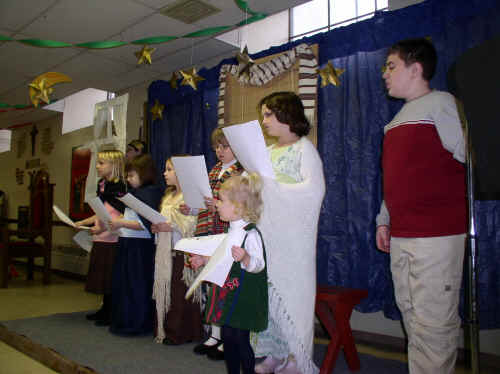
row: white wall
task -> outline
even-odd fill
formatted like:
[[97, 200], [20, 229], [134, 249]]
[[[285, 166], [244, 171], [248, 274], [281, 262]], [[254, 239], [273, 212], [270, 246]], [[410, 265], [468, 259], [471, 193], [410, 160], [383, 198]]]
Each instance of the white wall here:
[[393, 10], [402, 8], [419, 3], [420, 3], [426, 0], [389, 0], [388, 3], [389, 10]]

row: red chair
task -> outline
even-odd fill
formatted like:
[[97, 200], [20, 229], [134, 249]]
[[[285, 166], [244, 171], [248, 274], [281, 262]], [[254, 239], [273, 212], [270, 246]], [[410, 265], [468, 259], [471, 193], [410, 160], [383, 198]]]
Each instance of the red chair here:
[[343, 348], [346, 361], [350, 370], [355, 371], [360, 370], [360, 363], [353, 337], [350, 325], [350, 318], [354, 307], [364, 298], [368, 296], [368, 292], [365, 290], [348, 288], [336, 286], [318, 286], [317, 291], [315, 308], [316, 314], [322, 324], [328, 332], [331, 340], [328, 346], [326, 354], [320, 369], [320, 374], [329, 374], [333, 371], [340, 349]]
[[[41, 257], [44, 259], [43, 270], [43, 283], [46, 284], [50, 283], [51, 254], [52, 246], [52, 218], [53, 192], [54, 184], [49, 183], [49, 174], [44, 170], [39, 170], [33, 177], [29, 188], [30, 196], [30, 204], [27, 225], [22, 225], [22, 219], [3, 219], [1, 227], [2, 241], [0, 248], [0, 288], [7, 288], [9, 276], [9, 266], [15, 258], [27, 257], [28, 280], [33, 280], [34, 258]], [[9, 228], [9, 223], [18, 223], [17, 229], [13, 230]]]

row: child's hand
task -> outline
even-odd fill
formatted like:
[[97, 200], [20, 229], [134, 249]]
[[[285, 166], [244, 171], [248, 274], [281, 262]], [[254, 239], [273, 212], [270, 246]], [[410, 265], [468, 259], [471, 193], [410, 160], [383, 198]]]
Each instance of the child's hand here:
[[232, 255], [234, 260], [238, 262], [242, 262], [246, 267], [248, 265], [249, 257], [247, 252], [243, 248], [233, 245], [231, 249]]
[[207, 208], [210, 212], [215, 213], [216, 209], [216, 199], [209, 197], [204, 197], [204, 201]]
[[151, 230], [153, 233], [164, 232], [172, 232], [173, 230], [172, 226], [169, 223], [165, 222], [160, 222], [162, 223], [152, 224], [151, 226]]
[[184, 204], [181, 204], [179, 207], [180, 212], [185, 215], [189, 215], [191, 210], [191, 209], [188, 205]]
[[115, 218], [108, 222], [108, 226], [110, 231], [115, 231], [122, 227], [123, 227], [123, 223], [121, 219], [117, 219]]
[[190, 258], [190, 263], [192, 268], [196, 270], [200, 267], [204, 265], [208, 262], [209, 258], [210, 257], [198, 255], [197, 254], [193, 254]]
[[89, 230], [91, 234], [96, 235], [100, 234], [105, 231], [106, 231], [106, 229], [100, 226], [95, 226], [91, 227], [90, 230]]

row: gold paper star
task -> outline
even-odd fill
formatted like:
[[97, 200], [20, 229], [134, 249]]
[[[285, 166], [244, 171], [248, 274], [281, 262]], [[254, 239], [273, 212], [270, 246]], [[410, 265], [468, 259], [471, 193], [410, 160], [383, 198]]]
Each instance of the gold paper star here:
[[169, 81], [169, 83], [172, 89], [175, 90], [178, 88], [178, 81], [177, 83], [178, 77], [176, 72], [173, 72], [171, 77]]
[[197, 90], [197, 85], [199, 81], [205, 80], [206, 79], [202, 77], [198, 75], [197, 76], [196, 68], [194, 67], [187, 71], [180, 70], [181, 76], [182, 74], [183, 80], [181, 81], [181, 85], [189, 85], [195, 90]]
[[246, 45], [243, 51], [244, 52], [239, 52], [236, 56], [236, 58], [238, 62], [238, 77], [239, 77], [243, 76], [250, 80], [250, 71], [251, 67], [255, 64], [253, 60], [249, 57], [248, 53], [248, 49]]
[[165, 106], [162, 103], [161, 105], [157, 99], [156, 98], [154, 106], [150, 109], [150, 113], [152, 114], [152, 120], [154, 121], [157, 119], [162, 119], [163, 117], [163, 111]]
[[138, 59], [137, 65], [143, 64], [145, 62], [148, 64], [152, 64], [151, 55], [156, 49], [157, 48], [149, 48], [145, 45], [140, 51], [134, 52], [135, 55]]
[[40, 100], [48, 104], [50, 103], [49, 95], [53, 92], [53, 88], [47, 87], [47, 82], [45, 78], [43, 78], [37, 83], [33, 82], [29, 84], [29, 87], [33, 88], [35, 91], [31, 96], [30, 98], [34, 106], [37, 107], [40, 101]]
[[322, 80], [321, 87], [325, 87], [329, 84], [331, 84], [335, 86], [339, 86], [340, 84], [340, 77], [345, 71], [345, 69], [336, 68], [332, 65], [330, 61], [329, 61], [327, 65], [322, 69], [318, 69], [318, 71], [320, 75]]

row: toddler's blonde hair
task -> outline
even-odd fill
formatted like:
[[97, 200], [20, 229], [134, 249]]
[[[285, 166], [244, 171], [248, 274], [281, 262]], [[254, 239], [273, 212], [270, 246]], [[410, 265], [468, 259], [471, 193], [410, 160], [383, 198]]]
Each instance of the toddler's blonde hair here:
[[125, 163], [124, 159], [124, 155], [121, 151], [117, 150], [106, 150], [100, 151], [97, 155], [98, 159], [102, 159], [108, 161], [112, 163], [112, 173], [110, 179], [110, 181], [116, 182], [120, 180], [121, 181], [125, 181], [124, 172], [124, 167]]
[[260, 217], [262, 206], [261, 189], [262, 191], [262, 182], [260, 176], [255, 173], [244, 176], [233, 176], [228, 179], [221, 185], [220, 192], [224, 192], [229, 200], [233, 203], [238, 210], [244, 220], [254, 223], [257, 223]]

